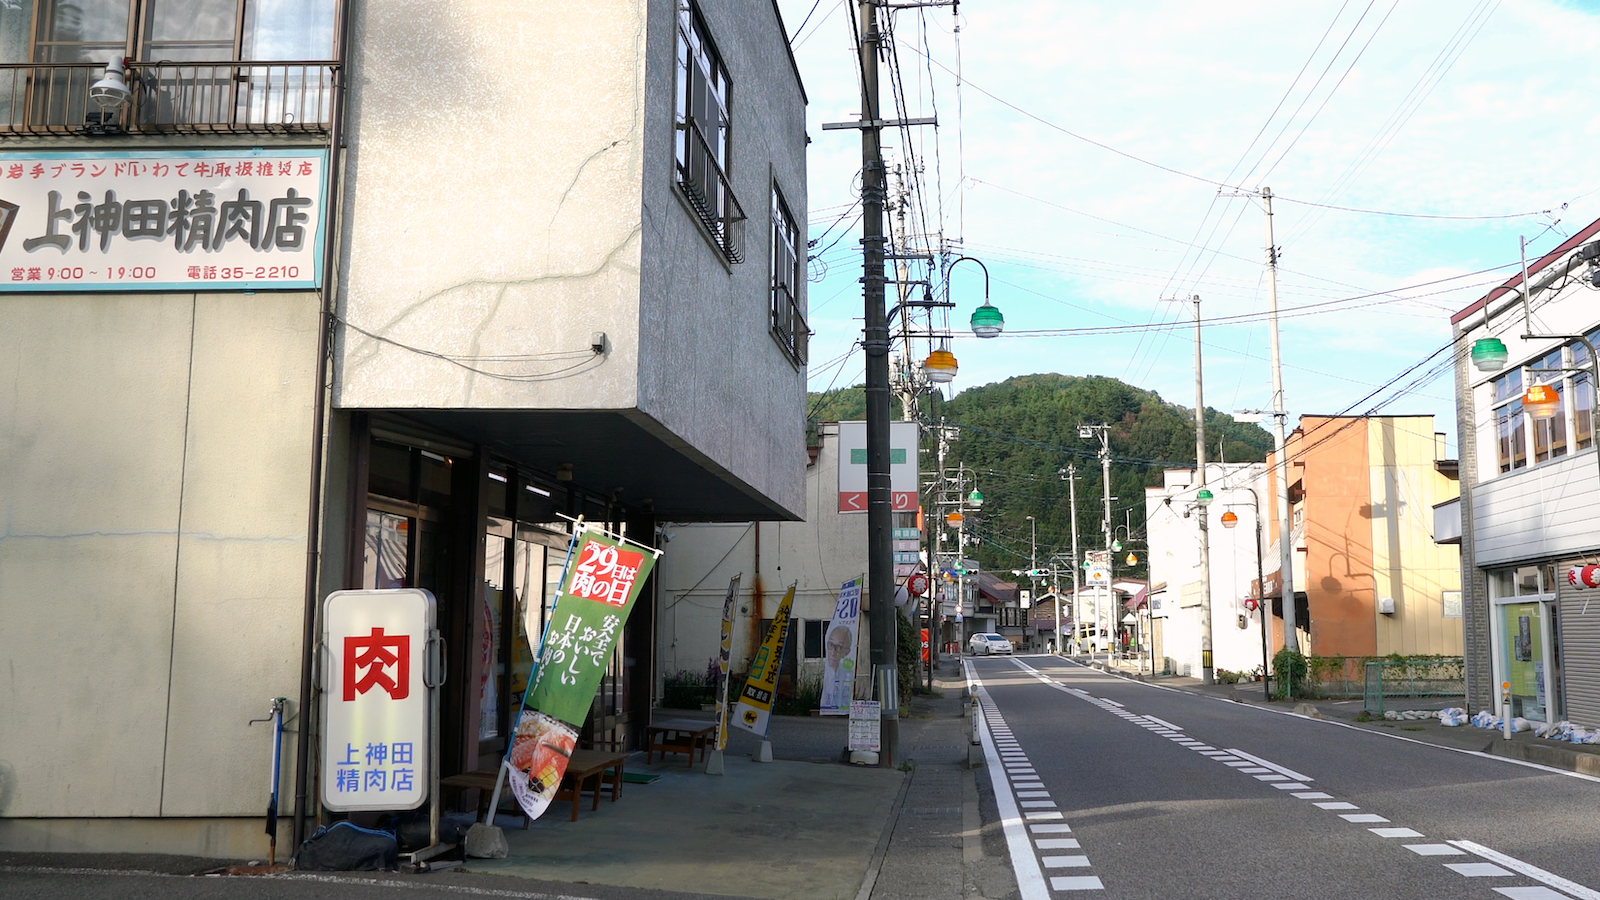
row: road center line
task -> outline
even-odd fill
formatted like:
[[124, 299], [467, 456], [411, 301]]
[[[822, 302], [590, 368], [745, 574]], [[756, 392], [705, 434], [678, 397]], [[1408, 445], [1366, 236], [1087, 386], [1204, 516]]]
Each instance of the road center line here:
[[1229, 748], [1228, 752], [1241, 758], [1249, 760], [1260, 766], [1267, 767], [1296, 781], [1309, 782], [1315, 780], [1308, 776], [1293, 770], [1240, 750]]

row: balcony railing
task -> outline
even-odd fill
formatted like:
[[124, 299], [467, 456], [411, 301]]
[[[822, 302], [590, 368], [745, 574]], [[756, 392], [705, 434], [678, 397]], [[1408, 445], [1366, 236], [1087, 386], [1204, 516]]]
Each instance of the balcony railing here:
[[807, 365], [809, 332], [807, 324], [793, 296], [787, 286], [775, 285], [772, 291], [771, 328], [774, 336], [787, 354], [799, 365]]
[[695, 119], [691, 116], [678, 126], [682, 133], [677, 165], [679, 184], [699, 217], [729, 261], [736, 264], [744, 261], [743, 253], [745, 216], [718, 161]]
[[201, 133], [326, 134], [332, 115], [333, 92], [340, 65], [330, 61], [131, 62], [125, 74], [133, 97], [117, 111], [102, 111], [89, 97], [89, 88], [105, 74], [105, 64], [0, 64], [0, 133], [27, 134]]

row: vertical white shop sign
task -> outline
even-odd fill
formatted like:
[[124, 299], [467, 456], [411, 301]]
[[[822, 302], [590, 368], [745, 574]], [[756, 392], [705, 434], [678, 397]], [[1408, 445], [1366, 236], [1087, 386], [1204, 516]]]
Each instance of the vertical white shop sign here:
[[322, 640], [324, 663], [322, 678], [323, 717], [322, 786], [323, 805], [334, 811], [415, 809], [428, 799], [431, 742], [430, 735], [429, 640], [434, 635], [435, 600], [428, 591], [417, 589], [335, 591], [324, 600]]

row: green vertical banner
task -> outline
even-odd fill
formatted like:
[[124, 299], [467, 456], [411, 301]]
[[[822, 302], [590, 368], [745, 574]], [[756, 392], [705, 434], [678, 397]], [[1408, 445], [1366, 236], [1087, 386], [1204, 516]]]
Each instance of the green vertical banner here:
[[544, 635], [536, 676], [526, 698], [508, 758], [512, 791], [530, 818], [537, 818], [549, 805], [561, 781], [577, 739], [577, 732], [587, 715], [623, 627], [659, 551], [627, 543], [590, 528], [579, 536]]
[[779, 605], [762, 645], [751, 662], [747, 679], [734, 711], [733, 725], [762, 736], [766, 736], [780, 671], [784, 644], [788, 629], [795, 585], [791, 585]]
[[542, 657], [527, 706], [560, 720], [582, 726], [622, 628], [655, 561], [654, 551], [631, 547], [597, 531], [585, 531], [578, 543], [575, 562], [565, 576], [544, 642]]

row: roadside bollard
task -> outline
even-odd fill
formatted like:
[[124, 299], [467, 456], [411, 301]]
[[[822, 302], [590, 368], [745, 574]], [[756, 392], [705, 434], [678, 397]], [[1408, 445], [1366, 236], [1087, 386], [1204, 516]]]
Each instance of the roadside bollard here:
[[1511, 687], [1509, 681], [1504, 681], [1501, 686], [1502, 712], [1502, 729], [1503, 739], [1512, 740], [1511, 693]]

